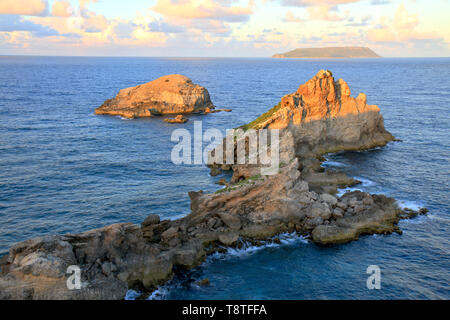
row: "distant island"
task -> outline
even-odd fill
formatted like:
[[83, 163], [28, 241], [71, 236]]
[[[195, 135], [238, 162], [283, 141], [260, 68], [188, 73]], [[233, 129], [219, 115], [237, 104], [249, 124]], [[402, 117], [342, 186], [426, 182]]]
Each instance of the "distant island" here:
[[298, 48], [288, 52], [273, 55], [272, 58], [380, 58], [380, 56], [373, 51], [367, 47], [324, 47], [322, 48]]

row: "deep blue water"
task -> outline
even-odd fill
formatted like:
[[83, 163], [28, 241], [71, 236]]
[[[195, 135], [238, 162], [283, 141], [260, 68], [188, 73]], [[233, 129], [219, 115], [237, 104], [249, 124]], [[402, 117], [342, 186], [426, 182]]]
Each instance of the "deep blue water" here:
[[[292, 92], [321, 69], [330, 69], [336, 77], [347, 80], [354, 96], [365, 91], [369, 103], [380, 105], [387, 130], [402, 141], [369, 152], [332, 154], [324, 166], [337, 167], [364, 181], [358, 188], [395, 197], [407, 206], [425, 206], [430, 209], [430, 215], [401, 223], [404, 235], [366, 236], [351, 244], [322, 248], [301, 239], [290, 240], [280, 246], [235, 252], [211, 258], [191, 275], [194, 280], [208, 277], [212, 285], [200, 288], [188, 281], [177, 281], [160, 289], [159, 297], [174, 299], [261, 299], [380, 299], [450, 299], [449, 185], [450, 117], [450, 59], [300, 60], [266, 59], [194, 59], [46, 57], [0, 57], [0, 253], [5, 253], [13, 243], [40, 235], [78, 232], [118, 222], [140, 222], [150, 213], [160, 214], [164, 218], [176, 218], [189, 213], [188, 190], [214, 191], [220, 187], [213, 183], [221, 177], [211, 177], [204, 166], [176, 166], [170, 160], [172, 130], [179, 127], [193, 129], [193, 120], [203, 120], [203, 128], [232, 128], [250, 121], [277, 103], [283, 95]], [[191, 117], [186, 125], [170, 125], [159, 119], [122, 120], [118, 117], [94, 116], [92, 111], [122, 88], [133, 86], [170, 73], [182, 73], [208, 89], [214, 103], [219, 107], [233, 108], [233, 112]], [[370, 264], [381, 267], [381, 290], [368, 290], [366, 269]]]

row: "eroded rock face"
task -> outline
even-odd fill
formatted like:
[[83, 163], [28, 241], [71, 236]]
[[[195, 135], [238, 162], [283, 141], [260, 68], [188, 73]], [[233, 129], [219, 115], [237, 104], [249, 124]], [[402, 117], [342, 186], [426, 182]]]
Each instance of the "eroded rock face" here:
[[[328, 153], [348, 150], [357, 151], [383, 146], [395, 139], [384, 127], [384, 121], [379, 108], [374, 105], [368, 105], [365, 93], [360, 93], [357, 98], [351, 96], [350, 88], [344, 80], [340, 79], [336, 81], [330, 71], [321, 70], [312, 79], [301, 85], [295, 93], [284, 96], [279, 104], [247, 125], [240, 126], [244, 130], [279, 129], [280, 143], [280, 162], [288, 163], [297, 156], [301, 161], [301, 166], [308, 167], [314, 170], [314, 165], [306, 162], [316, 161], [316, 166], [320, 166], [320, 162], [314, 159], [319, 156]], [[211, 169], [216, 175], [218, 169], [227, 170], [233, 170], [232, 183], [252, 176], [260, 171], [261, 166], [244, 164], [234, 165], [221, 165], [211, 161]], [[342, 186], [351, 184], [348, 177], [344, 176], [339, 177], [334, 174], [332, 178], [326, 174], [312, 170], [308, 178], [305, 171], [305, 180], [314, 184], [326, 185], [331, 180], [340, 180]], [[224, 155], [223, 160], [226, 156], [226, 147], [222, 147]], [[237, 141], [234, 146], [236, 152]], [[210, 156], [216, 152], [215, 149]]]
[[207, 89], [199, 85], [193, 83], [188, 77], [177, 74], [161, 77], [148, 83], [120, 90], [116, 97], [105, 101], [104, 104], [95, 110], [95, 114], [119, 115], [126, 118], [145, 117], [167, 114], [183, 114], [204, 112], [207, 108], [214, 109]]
[[[312, 241], [319, 244], [342, 243], [355, 240], [362, 234], [401, 232], [397, 225], [399, 219], [414, 216], [419, 212], [406, 212], [399, 209], [394, 199], [361, 192], [348, 193], [339, 198], [326, 193], [319, 193], [310, 189], [300, 170], [298, 159], [294, 159], [290, 164], [282, 168], [277, 175], [258, 178], [230, 185], [221, 191], [211, 194], [200, 192], [190, 192], [192, 214], [177, 220], [161, 220], [155, 215], [148, 216], [140, 226], [129, 223], [122, 223], [82, 233], [38, 238], [18, 243], [11, 248], [9, 254], [0, 264], [0, 299], [123, 299], [128, 288], [146, 289], [150, 291], [171, 278], [175, 270], [190, 269], [201, 264], [207, 254], [220, 250], [225, 246], [238, 246], [240, 239], [258, 244], [259, 240], [268, 240], [280, 233], [296, 231], [304, 235], [310, 235]], [[78, 290], [68, 290], [66, 283], [68, 276], [66, 268], [71, 265], [79, 266], [81, 270], [82, 289]]]
[[383, 116], [379, 113], [380, 109], [375, 105], [368, 105], [366, 95], [362, 92], [355, 98], [351, 96], [350, 88], [343, 79], [335, 80], [330, 71], [320, 70], [312, 79], [301, 85], [295, 93], [284, 96], [273, 114], [268, 118], [254, 124], [251, 128], [258, 129], [266, 128], [273, 129], [285, 129], [291, 131], [297, 155], [305, 157], [307, 153], [318, 154], [344, 150], [359, 150], [382, 146], [395, 138], [385, 130]]

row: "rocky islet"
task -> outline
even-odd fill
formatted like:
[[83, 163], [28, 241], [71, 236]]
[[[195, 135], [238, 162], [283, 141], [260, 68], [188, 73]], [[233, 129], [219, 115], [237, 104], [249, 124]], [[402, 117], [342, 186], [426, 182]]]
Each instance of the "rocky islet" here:
[[116, 97], [107, 100], [99, 107], [95, 110], [95, 114], [102, 115], [115, 115], [127, 118], [149, 117], [163, 115], [171, 115], [197, 113], [203, 113], [207, 110], [214, 110], [215, 107], [211, 101], [209, 93], [206, 88], [193, 83], [191, 79], [183, 75], [177, 74], [164, 76], [147, 83], [132, 87], [120, 90]]

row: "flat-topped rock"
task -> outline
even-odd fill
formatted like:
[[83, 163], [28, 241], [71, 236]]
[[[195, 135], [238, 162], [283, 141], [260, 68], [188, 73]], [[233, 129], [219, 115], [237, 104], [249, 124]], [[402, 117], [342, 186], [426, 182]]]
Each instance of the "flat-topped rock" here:
[[350, 47], [335, 47], [313, 48], [300, 48], [284, 53], [276, 54], [271, 57], [275, 58], [325, 58], [329, 59], [332, 58], [380, 58], [380, 56], [367, 47]]
[[206, 88], [192, 82], [192, 80], [185, 76], [177, 74], [164, 76], [144, 84], [120, 90], [115, 98], [106, 100], [103, 105], [95, 110], [95, 114], [106, 115], [118, 115], [126, 118], [149, 117], [157, 115], [174, 114], [203, 113], [208, 107], [210, 110], [215, 108], [211, 100], [209, 94]]

